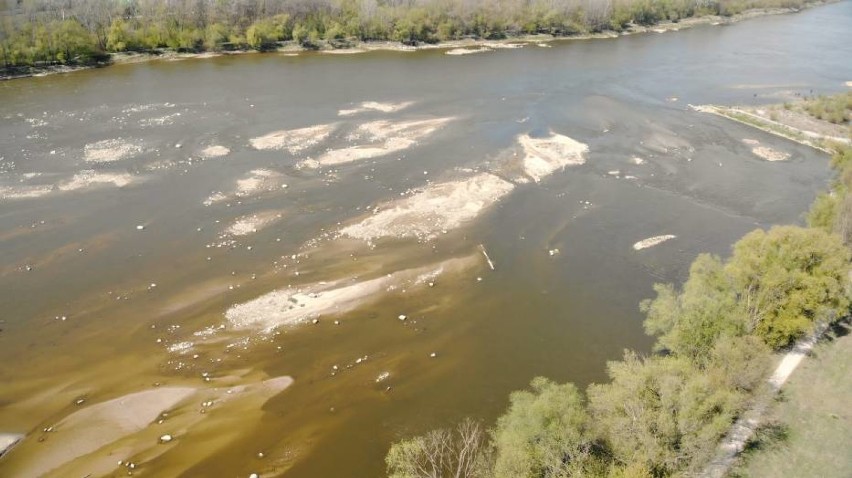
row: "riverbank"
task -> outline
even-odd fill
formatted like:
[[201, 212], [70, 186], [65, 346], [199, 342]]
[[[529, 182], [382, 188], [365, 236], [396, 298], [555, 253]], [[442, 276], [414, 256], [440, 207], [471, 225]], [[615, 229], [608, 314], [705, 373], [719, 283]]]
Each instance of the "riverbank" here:
[[[519, 48], [529, 45], [547, 47], [554, 42], [603, 39], [609, 39], [644, 33], [667, 33], [702, 25], [726, 25], [764, 16], [797, 13], [803, 10], [832, 3], [837, 0], [829, 0], [806, 4], [799, 8], [765, 8], [753, 9], [729, 16], [710, 15], [686, 18], [678, 21], [668, 21], [646, 26], [631, 23], [621, 32], [609, 30], [600, 32], [565, 36], [556, 36], [544, 34], [528, 35], [510, 35], [503, 39], [493, 40], [478, 38], [470, 38], [432, 43], [419, 43], [412, 45], [390, 41], [353, 41], [342, 44], [338, 42], [319, 41], [312, 47], [303, 46], [294, 41], [278, 42], [277, 47], [263, 53], [276, 53], [291, 56], [306, 54], [356, 54], [378, 51], [410, 52], [428, 50], [446, 50], [447, 55], [463, 55], [471, 53], [481, 53], [502, 49]], [[199, 59], [223, 56], [262, 53], [253, 49], [241, 49], [225, 51], [181, 52], [169, 49], [160, 49], [150, 52], [109, 53], [110, 61], [87, 65], [60, 65], [17, 67], [7, 70], [0, 70], [0, 81], [50, 75], [105, 67], [114, 64], [128, 64], [152, 61], [179, 61], [189, 59]]]
[[850, 127], [818, 120], [807, 114], [800, 105], [785, 104], [769, 105], [756, 107], [705, 105], [688, 105], [695, 111], [717, 115], [758, 129], [765, 132], [829, 153], [832, 151], [831, 143], [850, 144]]
[[852, 383], [848, 379], [852, 365], [852, 338], [849, 334], [851, 325], [847, 322], [838, 326], [830, 333], [828, 338], [817, 345], [809, 358], [791, 378], [781, 395], [769, 408], [766, 414], [766, 425], [757, 431], [757, 436], [750, 443], [731, 473], [732, 477], [817, 476], [828, 478], [845, 476], [852, 465], [852, 455], [842, 452], [852, 447], [852, 420], [847, 405], [852, 397]]

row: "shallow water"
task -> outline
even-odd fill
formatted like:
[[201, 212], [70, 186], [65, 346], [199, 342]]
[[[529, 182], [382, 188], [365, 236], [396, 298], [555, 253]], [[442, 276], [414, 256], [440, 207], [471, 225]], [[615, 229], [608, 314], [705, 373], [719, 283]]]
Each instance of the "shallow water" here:
[[[40, 432], [81, 406], [148, 388], [155, 384], [209, 386], [204, 377], [292, 375], [293, 386], [237, 419], [213, 410], [201, 425], [182, 432], [160, 428], [179, 437], [164, 454], [148, 459], [140, 451], [138, 471], [154, 476], [246, 476], [252, 472], [293, 476], [380, 476], [389, 442], [472, 415], [489, 423], [507, 406], [508, 394], [538, 375], [584, 384], [605, 379], [605, 363], [630, 348], [648, 352], [652, 340], [642, 332], [638, 302], [652, 296], [653, 282], [682, 280], [692, 259], [700, 252], [727, 254], [732, 243], [749, 230], [777, 223], [796, 223], [830, 175], [827, 157], [811, 149], [687, 108], [687, 104], [779, 103], [793, 93], [838, 92], [852, 76], [852, 3], [845, 2], [790, 15], [762, 18], [738, 24], [603, 40], [565, 42], [458, 57], [439, 52], [282, 56], [270, 54], [139, 64], [0, 83], [0, 187], [48, 191], [38, 198], [0, 199], [0, 432], [33, 432], [28, 442], [0, 461], [0, 474], [16, 475], [38, 453], [38, 436], [61, 441], [64, 431]], [[350, 311], [269, 333], [230, 328], [225, 311], [274, 290], [322, 282], [364, 280], [470, 255], [473, 266], [439, 275], [432, 285], [386, 290]], [[370, 243], [337, 237], [336, 231], [412, 195], [411, 189], [465, 178], [488, 171], [516, 184], [512, 191], [464, 225], [430, 240], [383, 238]], [[454, 118], [402, 150], [333, 167], [301, 168], [296, 166], [327, 151], [365, 143], [354, 135], [360, 125], [379, 120], [398, 122]], [[567, 166], [538, 183], [518, 181], [507, 167], [521, 154], [518, 136], [546, 137], [551, 131], [589, 145], [584, 164]], [[333, 123], [329, 138], [300, 151], [253, 149], [250, 140], [273, 132]], [[85, 170], [134, 179], [62, 191], [57, 188]], [[238, 219], [260, 213], [273, 218], [255, 233], [235, 236], [226, 232]], [[111, 162], [85, 160], [94, 145], [123, 145], [124, 157]], [[754, 156], [747, 138], [791, 155], [787, 162], [769, 162]], [[344, 115], [366, 101], [412, 104], [389, 112], [372, 109]], [[670, 234], [678, 237], [638, 252], [632, 246], [642, 239]], [[230, 153], [201, 160], [209, 146], [225, 146]], [[480, 243], [495, 264], [492, 271], [481, 252]], [[225, 199], [204, 204], [216, 192]]]

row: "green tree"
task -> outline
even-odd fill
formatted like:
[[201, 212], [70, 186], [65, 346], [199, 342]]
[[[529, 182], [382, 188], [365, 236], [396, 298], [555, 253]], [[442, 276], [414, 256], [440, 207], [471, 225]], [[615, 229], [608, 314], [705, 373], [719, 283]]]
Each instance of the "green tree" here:
[[672, 285], [655, 285], [656, 299], [643, 301], [640, 307], [647, 315], [645, 326], [647, 333], [660, 335], [655, 348], [668, 351], [695, 360], [700, 360], [708, 355], [716, 340], [721, 336], [740, 336], [745, 330], [745, 321], [738, 305], [737, 293], [719, 258], [706, 254], [700, 254], [690, 266], [689, 278], [684, 285], [682, 292], [678, 293]]
[[792, 226], [778, 226], [767, 231], [756, 230], [743, 237], [734, 247], [734, 253], [726, 268], [740, 296], [739, 300], [745, 310], [749, 328], [772, 347], [783, 347], [813, 330], [814, 325], [818, 322], [832, 321], [848, 312], [849, 302], [847, 287], [849, 268], [849, 252], [838, 237], [819, 229], [808, 229]]
[[605, 468], [597, 455], [596, 437], [591, 431], [591, 425], [582, 396], [573, 384], [560, 385], [538, 376], [531, 383], [531, 391], [516, 391], [511, 394], [509, 410], [498, 419], [494, 440], [496, 448], [495, 476], [499, 478], [525, 478], [583, 476], [602, 473]]
[[715, 444], [727, 430], [743, 403], [743, 395], [722, 386], [708, 375], [702, 373], [686, 359], [675, 357], [655, 357], [643, 359], [631, 352], [626, 352], [623, 361], [609, 363], [607, 368], [611, 383], [600, 385], [591, 385], [588, 390], [589, 406], [593, 420], [605, 436], [616, 463], [648, 468], [655, 476], [666, 476], [691, 464], [699, 462], [715, 449]]

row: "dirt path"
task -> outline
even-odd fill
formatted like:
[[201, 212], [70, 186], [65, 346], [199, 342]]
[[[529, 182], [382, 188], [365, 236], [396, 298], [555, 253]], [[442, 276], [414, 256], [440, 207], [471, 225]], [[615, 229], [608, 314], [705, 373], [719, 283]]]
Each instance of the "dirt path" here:
[[728, 434], [722, 441], [719, 446], [715, 457], [709, 464], [698, 476], [704, 478], [722, 478], [726, 476], [736, 460], [739, 454], [761, 424], [769, 406], [784, 384], [813, 348], [819, 339], [828, 328], [823, 326], [813, 335], [801, 341], [789, 352], [785, 354], [768, 381], [772, 392], [758, 400], [756, 404], [734, 423]]

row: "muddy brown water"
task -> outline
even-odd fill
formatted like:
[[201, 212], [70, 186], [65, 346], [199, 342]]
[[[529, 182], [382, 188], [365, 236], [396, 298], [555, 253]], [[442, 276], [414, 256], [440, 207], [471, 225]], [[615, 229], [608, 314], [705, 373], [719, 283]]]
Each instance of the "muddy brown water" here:
[[[507, 406], [509, 394], [539, 375], [583, 385], [605, 379], [605, 361], [618, 359], [626, 347], [648, 353], [652, 340], [643, 333], [638, 305], [659, 281], [681, 281], [698, 252], [727, 254], [732, 243], [749, 230], [778, 223], [802, 223], [802, 214], [830, 176], [826, 155], [713, 116], [689, 111], [687, 103], [756, 104], [781, 102], [796, 94], [840, 92], [852, 75], [852, 2], [843, 2], [791, 15], [762, 18], [738, 24], [605, 40], [565, 42], [456, 57], [439, 52], [283, 56], [271, 54], [138, 64], [0, 83], [0, 186], [11, 188], [61, 184], [83, 170], [132, 175], [137, 181], [122, 187], [105, 184], [0, 203], [0, 432], [30, 433], [26, 442], [0, 461], [0, 476], [14, 476], [38, 455], [37, 439], [62, 440], [62, 429], [48, 435], [40, 431], [82, 406], [161, 384], [208, 386], [202, 376], [293, 376], [295, 384], [243, 418], [211, 415], [205, 426], [185, 431], [164, 455], [137, 462], [143, 476], [247, 476], [251, 472], [292, 477], [381, 476], [390, 442], [471, 416], [490, 424]], [[545, 135], [551, 130], [589, 145], [586, 164], [560, 170], [539, 183], [523, 184], [472, 221], [431, 241], [381, 239], [370, 247], [356, 241], [329, 239], [329, 233], [367, 216], [372, 208], [413, 188], [465, 176], [465, 170], [494, 171], [512, 155], [519, 134]], [[229, 328], [223, 315], [228, 308], [289, 285], [375, 276], [470, 255], [480, 258], [472, 269], [440, 276], [431, 287], [392, 290], [348, 313], [320, 316], [320, 323], [279, 328], [277, 335]], [[296, 169], [296, 163], [331, 148], [351, 145], [345, 135], [363, 122], [379, 119], [394, 121], [442, 117], [457, 119], [405, 151], [330, 168]], [[339, 126], [328, 140], [299, 154], [251, 149], [248, 140], [271, 132], [334, 122]], [[204, 200], [260, 168], [277, 172], [288, 187], [204, 206]], [[220, 235], [237, 217], [268, 210], [280, 211], [282, 220], [222, 248]], [[109, 163], [86, 163], [85, 146], [112, 138], [140, 146], [137, 155]], [[338, 117], [337, 112], [365, 101], [415, 102], [401, 111]], [[774, 164], [755, 157], [742, 139], [755, 139], [792, 157]], [[633, 251], [634, 242], [665, 233], [678, 238], [645, 250]], [[230, 148], [228, 156], [200, 161], [200, 151], [213, 144]], [[167, 348], [184, 340], [195, 345], [186, 355]], [[214, 338], [200, 338], [193, 333], [225, 325]], [[492, 272], [480, 254], [481, 243], [497, 265]]]

